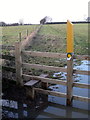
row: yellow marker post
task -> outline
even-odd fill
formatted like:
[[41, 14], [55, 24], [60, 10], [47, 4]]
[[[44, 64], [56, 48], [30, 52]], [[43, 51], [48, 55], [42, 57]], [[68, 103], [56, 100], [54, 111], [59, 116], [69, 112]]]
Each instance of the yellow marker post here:
[[68, 19], [67, 24], [67, 105], [72, 105], [73, 90], [73, 57], [72, 56], [74, 51], [73, 44], [74, 40], [73, 29], [73, 25]]
[[[73, 29], [73, 25], [68, 19], [67, 21], [67, 54], [72, 53], [74, 52], [74, 48], [73, 46], [74, 38]], [[69, 56], [70, 56], [70, 55], [69, 54]]]

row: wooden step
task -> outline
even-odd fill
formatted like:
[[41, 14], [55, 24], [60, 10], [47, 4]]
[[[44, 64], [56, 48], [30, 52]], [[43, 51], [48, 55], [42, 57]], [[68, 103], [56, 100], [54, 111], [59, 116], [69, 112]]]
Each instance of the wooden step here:
[[33, 86], [40, 82], [39, 80], [31, 80], [27, 82], [23, 85], [26, 86]]

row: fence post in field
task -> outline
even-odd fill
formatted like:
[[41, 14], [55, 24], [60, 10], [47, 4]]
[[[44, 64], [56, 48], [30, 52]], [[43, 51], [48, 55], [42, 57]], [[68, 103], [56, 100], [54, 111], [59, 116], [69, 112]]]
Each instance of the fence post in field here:
[[67, 21], [67, 105], [72, 105], [72, 101], [73, 89], [73, 24], [69, 21]]
[[22, 74], [22, 66], [21, 53], [21, 43], [20, 42], [16, 42], [15, 45], [15, 58], [16, 72], [16, 78], [17, 84], [22, 85], [23, 85]]
[[28, 28], [26, 32], [26, 33], [28, 37]]
[[19, 39], [21, 43], [21, 31], [19, 34]]

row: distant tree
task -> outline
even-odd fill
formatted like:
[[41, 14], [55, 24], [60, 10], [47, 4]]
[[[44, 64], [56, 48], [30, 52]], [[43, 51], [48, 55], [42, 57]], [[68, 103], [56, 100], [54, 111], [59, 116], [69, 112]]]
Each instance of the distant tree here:
[[51, 17], [47, 16], [44, 17], [44, 18], [40, 20], [40, 24], [44, 24], [51, 21], [53, 19]]
[[6, 23], [4, 22], [0, 22], [0, 26], [6, 26]]

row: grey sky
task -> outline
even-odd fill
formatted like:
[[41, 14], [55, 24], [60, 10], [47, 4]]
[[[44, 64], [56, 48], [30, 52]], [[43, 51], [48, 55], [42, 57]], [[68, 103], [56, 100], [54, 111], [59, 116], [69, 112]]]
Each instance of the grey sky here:
[[0, 16], [0, 21], [3, 21], [7, 23], [19, 22], [20, 19], [23, 19], [24, 23], [39, 23], [40, 19], [41, 19], [46, 16], [50, 16], [51, 17], [53, 21], [66, 21], [68, 19], [72, 21], [83, 20], [88, 16], [88, 1], [90, 0], [0, 0], [0, 13], [1, 11]]

